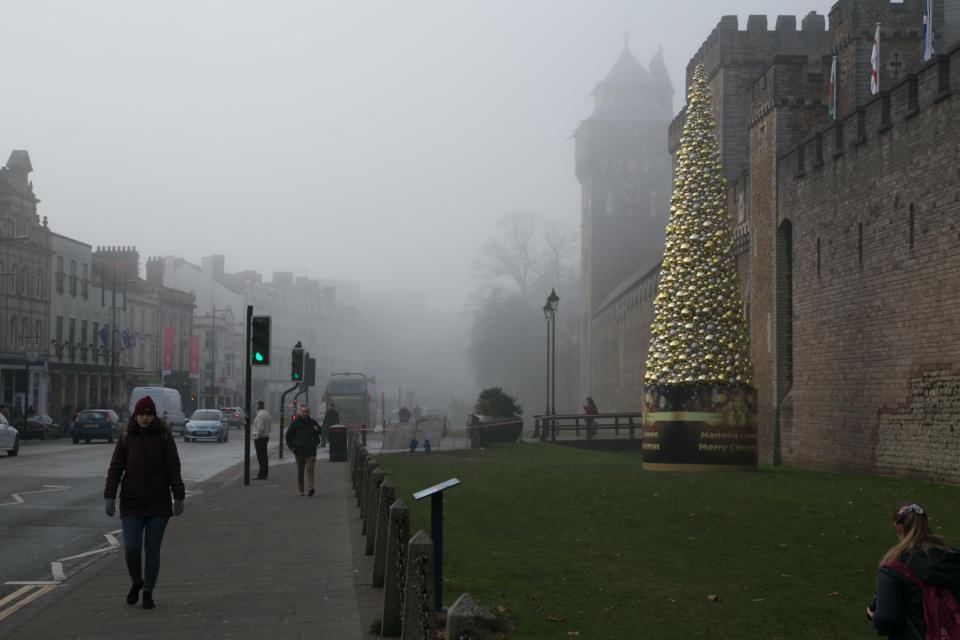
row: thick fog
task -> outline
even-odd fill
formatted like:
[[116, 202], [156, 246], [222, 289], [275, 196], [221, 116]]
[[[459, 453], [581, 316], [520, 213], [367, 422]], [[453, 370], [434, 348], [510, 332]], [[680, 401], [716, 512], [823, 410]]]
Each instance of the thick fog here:
[[[554, 265], [555, 277], [529, 281], [533, 297], [544, 297], [554, 282], [561, 284], [561, 330], [575, 336], [580, 193], [574, 170], [572, 132], [593, 109], [591, 92], [621, 54], [626, 29], [631, 50], [645, 65], [661, 45], [676, 93], [675, 110], [682, 106], [685, 65], [724, 14], [739, 14], [742, 30], [750, 13], [790, 15], [829, 11], [826, 0], [624, 2], [619, 0], [291, 2], [213, 1], [33, 1], [5, 4], [0, 30], [4, 51], [3, 99], [0, 103], [0, 151], [29, 150], [40, 211], [55, 232], [95, 245], [134, 245], [142, 257], [173, 254], [198, 263], [202, 256], [225, 253], [227, 270], [290, 271], [315, 278], [348, 280], [408, 306], [390, 322], [397, 305], [383, 304], [364, 320], [368, 329], [379, 330], [375, 362], [394, 381], [413, 360], [450, 373], [437, 384], [418, 380], [440, 402], [471, 387], [501, 381], [497, 362], [478, 363], [477, 335], [512, 331], [497, 318], [473, 325], [490, 294], [483, 277], [491, 275], [481, 247], [503, 232], [504, 215], [519, 212], [567, 248], [568, 258]], [[542, 361], [506, 369], [540, 387]], [[575, 371], [560, 371], [561, 395], [575, 394]], [[575, 367], [576, 345], [568, 340], [569, 363]], [[411, 306], [432, 312], [427, 323]], [[538, 342], [544, 318], [537, 317]]]
[[40, 207], [54, 231], [95, 244], [137, 245], [142, 256], [178, 254], [196, 260], [203, 255], [226, 253], [228, 269], [293, 270], [299, 274], [356, 280], [377, 288], [425, 291], [430, 304], [459, 311], [473, 286], [470, 265], [477, 245], [504, 213], [518, 208], [577, 228], [579, 200], [570, 134], [592, 108], [589, 94], [617, 58], [627, 24], [633, 51], [644, 64], [661, 44], [680, 102], [685, 64], [722, 15], [758, 13], [799, 15], [830, 9], [824, 0], [759, 0], [726, 4], [705, 0], [665, 3], [592, 0], [434, 2], [208, 2], [32, 1], [4, 4], [0, 36], [4, 52], [0, 147], [29, 149]]

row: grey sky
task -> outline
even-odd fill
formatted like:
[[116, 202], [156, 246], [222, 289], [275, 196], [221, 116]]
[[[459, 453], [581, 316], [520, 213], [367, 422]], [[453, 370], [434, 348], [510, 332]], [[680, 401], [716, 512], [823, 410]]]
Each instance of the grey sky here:
[[425, 290], [436, 307], [459, 309], [473, 284], [470, 269], [476, 248], [502, 214], [519, 208], [577, 228], [580, 191], [573, 173], [572, 130], [593, 109], [589, 94], [618, 56], [627, 12], [633, 52], [646, 64], [661, 43], [680, 106], [685, 64], [723, 14], [739, 14], [742, 29], [749, 13], [785, 14], [827, 13], [831, 2], [790, 0], [634, 2], [606, 0], [539, 0], [317, 2], [32, 0], [4, 5], [0, 36], [5, 53], [0, 110], [0, 162], [16, 147], [30, 150], [41, 211], [55, 231], [94, 244], [137, 245], [142, 257], [174, 253], [199, 262], [199, 256], [225, 252], [229, 269], [292, 270], [300, 275], [360, 280], [366, 287]]

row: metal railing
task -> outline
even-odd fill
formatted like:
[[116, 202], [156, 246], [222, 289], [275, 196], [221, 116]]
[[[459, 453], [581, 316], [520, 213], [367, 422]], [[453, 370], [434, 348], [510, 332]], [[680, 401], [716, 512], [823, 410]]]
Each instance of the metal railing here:
[[590, 440], [600, 435], [618, 437], [625, 435], [631, 440], [638, 437], [638, 432], [642, 431], [643, 415], [640, 411], [636, 413], [602, 413], [594, 415], [576, 414], [534, 415], [534, 432], [533, 437], [545, 441], [556, 442], [558, 437], [562, 438], [566, 437], [583, 438]]

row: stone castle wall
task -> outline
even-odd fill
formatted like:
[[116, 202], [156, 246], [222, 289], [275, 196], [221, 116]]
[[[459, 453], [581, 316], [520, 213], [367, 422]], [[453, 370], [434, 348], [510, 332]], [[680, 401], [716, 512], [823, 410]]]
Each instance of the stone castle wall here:
[[960, 415], [952, 400], [960, 380], [960, 130], [956, 124], [960, 119], [960, 47], [919, 68], [919, 72], [803, 142], [778, 160], [779, 214], [793, 227], [793, 355], [792, 420], [783, 426], [783, 461], [811, 467], [913, 475], [960, 482], [956, 451], [960, 437], [953, 429]]

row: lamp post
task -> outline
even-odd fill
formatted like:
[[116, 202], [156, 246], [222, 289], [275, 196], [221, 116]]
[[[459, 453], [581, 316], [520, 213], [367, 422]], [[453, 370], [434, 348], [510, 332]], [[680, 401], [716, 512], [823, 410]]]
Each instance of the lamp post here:
[[550, 366], [551, 362], [550, 349], [550, 337], [551, 321], [553, 312], [550, 306], [549, 301], [544, 305], [543, 310], [546, 320], [547, 333], [546, 356], [546, 391], [545, 414], [549, 416], [550, 410]]
[[556, 372], [556, 356], [555, 352], [556, 340], [556, 314], [559, 298], [554, 287], [547, 299], [547, 306], [550, 310], [549, 317], [551, 328], [551, 343], [550, 347], [551, 375], [551, 405], [550, 410], [551, 416], [556, 414], [555, 408]]

